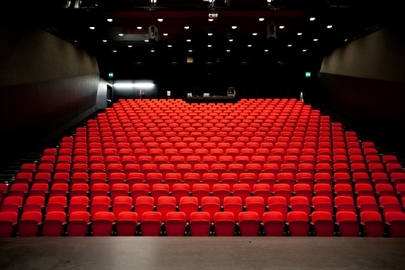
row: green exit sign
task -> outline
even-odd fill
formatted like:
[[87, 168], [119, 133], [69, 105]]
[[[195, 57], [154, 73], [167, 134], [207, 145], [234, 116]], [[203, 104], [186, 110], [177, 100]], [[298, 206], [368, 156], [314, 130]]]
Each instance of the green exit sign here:
[[113, 78], [114, 77], [114, 73], [110, 72], [109, 74], [108, 72], [108, 77], [111, 78]]

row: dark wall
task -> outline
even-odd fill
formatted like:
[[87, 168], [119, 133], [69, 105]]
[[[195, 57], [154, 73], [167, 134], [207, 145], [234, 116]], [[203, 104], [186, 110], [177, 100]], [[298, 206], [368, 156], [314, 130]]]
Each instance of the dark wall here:
[[22, 155], [34, 145], [44, 143], [73, 122], [77, 121], [79, 116], [88, 114], [95, 110], [96, 101], [99, 78], [99, 72], [96, 59], [90, 56], [84, 51], [42, 30], [35, 28], [20, 28], [8, 25], [0, 25], [1, 37], [0, 44], [1, 58], [0, 67], [0, 92], [2, 96], [0, 100], [0, 124], [2, 132], [1, 149], [1, 159], [3, 165]]
[[330, 55], [324, 58], [321, 69], [321, 80], [325, 90], [324, 97], [325, 105], [329, 108], [349, 119], [371, 134], [373, 138], [382, 142], [394, 150], [405, 153], [405, 75], [405, 38], [402, 30], [395, 26], [391, 26], [378, 31], [336, 50]]

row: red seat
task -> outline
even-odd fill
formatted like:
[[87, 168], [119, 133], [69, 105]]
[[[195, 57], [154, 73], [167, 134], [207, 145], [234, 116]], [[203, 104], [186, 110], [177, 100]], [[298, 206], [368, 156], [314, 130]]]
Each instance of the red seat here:
[[291, 211], [300, 211], [305, 212], [309, 217], [311, 208], [310, 206], [308, 198], [304, 196], [293, 196], [292, 198], [291, 196], [290, 203]]
[[161, 233], [162, 218], [162, 214], [159, 212], [151, 211], [147, 211], [142, 214], [141, 225], [141, 232], [143, 236], [159, 236]]
[[240, 212], [238, 217], [239, 227], [239, 231], [241, 236], [259, 236], [260, 232], [260, 221], [258, 213], [251, 211], [243, 211], [245, 212]]
[[292, 211], [287, 214], [287, 221], [289, 233], [292, 236], [308, 236], [309, 232], [309, 223], [308, 216], [305, 212], [299, 211]]
[[136, 235], [137, 230], [138, 218], [138, 213], [129, 211], [122, 211], [124, 212], [120, 212], [116, 221], [116, 227], [117, 235], [120, 236], [132, 236]]
[[335, 225], [331, 213], [323, 211], [314, 211], [311, 216], [311, 223], [313, 224], [314, 232], [316, 236], [333, 236], [334, 234], [334, 227]]
[[268, 203], [267, 201], [268, 208], [270, 212], [278, 212], [282, 214], [285, 221], [286, 220], [287, 220], [288, 205], [287, 204], [286, 198], [282, 196], [273, 196], [268, 198]]
[[384, 223], [382, 219], [382, 217], [380, 213], [376, 211], [364, 211], [360, 213], [360, 219], [361, 225], [363, 229], [363, 234], [367, 237], [383, 237], [384, 235]]
[[390, 233], [391, 237], [399, 237], [404, 238], [405, 236], [405, 213], [404, 213], [400, 211], [393, 211], [385, 213], [384, 217]]
[[0, 212], [0, 237], [9, 237], [13, 236], [16, 232], [18, 217], [18, 213], [14, 212], [7, 212], [9, 211], [3, 212], [4, 211]]
[[349, 237], [358, 237], [359, 235], [360, 230], [359, 229], [359, 225], [356, 214], [354, 212], [348, 211], [338, 211], [336, 214], [336, 223], [337, 223], [340, 236]]
[[173, 212], [168, 212], [166, 215], [166, 223], [165, 221], [166, 235], [169, 236], [184, 236], [186, 231], [186, 214], [183, 212], [179, 212], [171, 211]]
[[263, 224], [264, 232], [266, 236], [283, 236], [284, 234], [285, 226], [283, 214], [279, 212], [273, 211], [275, 212], [264, 212], [263, 215]]
[[141, 222], [143, 215], [143, 213], [149, 211], [153, 211], [154, 207], [154, 198], [150, 196], [138, 196], [135, 202], [135, 211], [138, 215], [138, 218]]
[[92, 219], [92, 230], [93, 236], [110, 236], [113, 230], [113, 225], [115, 220], [114, 213], [110, 212], [100, 211], [95, 214], [95, 215]]
[[242, 199], [242, 203], [245, 207], [246, 203], [246, 198], [250, 196], [251, 196], [251, 192], [250, 187], [248, 184], [244, 183], [238, 183], [233, 186], [233, 192], [232, 190], [233, 196], [237, 196], [241, 198]]
[[334, 206], [337, 212], [344, 211], [350, 211], [354, 213], [356, 213], [356, 206], [355, 206], [353, 197], [349, 196], [336, 196], [334, 202]]
[[312, 198], [312, 201], [313, 211], [325, 211], [330, 213], [333, 214], [333, 208], [332, 201], [329, 197], [325, 196], [316, 196]]
[[216, 236], [234, 236], [235, 230], [235, 220], [234, 213], [229, 211], [226, 211], [222, 212], [216, 212], [214, 215], [214, 231]]
[[42, 213], [38, 211], [30, 211], [23, 213], [18, 223], [18, 236], [21, 237], [33, 237], [38, 235], [39, 233], [39, 227], [42, 226]]
[[223, 207], [224, 211], [232, 212], [234, 215], [235, 221], [237, 221], [239, 216], [239, 213], [242, 212], [243, 208], [242, 204], [242, 200], [240, 197], [236, 196], [228, 196], [224, 198], [224, 202]]
[[166, 214], [169, 212], [175, 211], [176, 209], [176, 198], [171, 196], [160, 196], [157, 200], [157, 211], [159, 211], [162, 215], [162, 220], [165, 221], [166, 221]]
[[210, 213], [202, 211], [202, 212], [195, 211], [191, 213], [190, 212], [189, 223], [191, 236], [209, 236], [211, 232], [211, 222]]
[[184, 197], [180, 198], [179, 209], [179, 211], [181, 211], [185, 213], [186, 215], [186, 220], [190, 221], [190, 216], [192, 212], [198, 211], [198, 201], [197, 197], [191, 196], [187, 197]]
[[266, 211], [265, 202], [263, 198], [259, 196], [251, 196], [246, 198], [246, 211], [252, 211], [257, 213], [259, 217], [259, 220], [262, 220], [263, 213]]
[[210, 221], [214, 221], [214, 215], [215, 213], [220, 211], [221, 207], [220, 201], [219, 197], [215, 196], [203, 196], [201, 202], [201, 210], [210, 214]]

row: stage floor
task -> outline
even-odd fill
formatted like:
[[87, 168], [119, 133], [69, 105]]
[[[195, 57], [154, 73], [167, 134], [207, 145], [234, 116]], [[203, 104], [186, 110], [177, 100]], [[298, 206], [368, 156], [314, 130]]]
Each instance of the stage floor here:
[[314, 237], [282, 237], [278, 238], [270, 237], [231, 237], [227, 238], [213, 237], [69, 237], [54, 238], [39, 237], [35, 238], [14, 238], [0, 239], [0, 269], [53, 269], [184, 269], [316, 269], [405, 269], [405, 239], [383, 238], [350, 238], [336, 237], [332, 238]]

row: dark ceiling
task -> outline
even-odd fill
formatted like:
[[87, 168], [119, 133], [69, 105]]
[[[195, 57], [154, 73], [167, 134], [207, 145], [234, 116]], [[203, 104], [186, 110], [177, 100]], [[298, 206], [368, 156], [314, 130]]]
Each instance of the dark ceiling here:
[[[217, 0], [212, 2], [200, 0], [156, 0], [156, 4], [148, 0], [44, 0], [40, 1], [33, 0], [24, 5], [14, 3], [11, 9], [18, 11], [17, 16], [21, 16], [21, 11], [25, 12], [24, 21], [31, 22], [79, 47], [86, 49], [89, 53], [97, 57], [101, 72], [105, 76], [109, 71], [130, 70], [135, 69], [138, 64], [152, 63], [156, 65], [172, 63], [186, 63], [187, 57], [192, 57], [194, 63], [245, 62], [261, 63], [265, 61], [295, 61], [304, 57], [309, 61], [318, 60], [333, 49], [343, 45], [376, 30], [393, 21], [399, 12], [394, 1], [339, 0], [274, 0], [270, 2], [266, 0]], [[151, 39], [147, 30], [153, 24], [158, 30], [157, 40]], [[268, 25], [274, 25], [276, 29], [276, 37], [268, 37]], [[209, 13], [214, 13], [219, 16], [210, 22]]]

